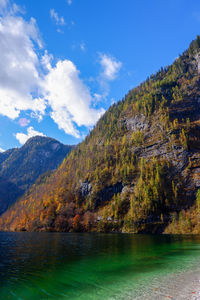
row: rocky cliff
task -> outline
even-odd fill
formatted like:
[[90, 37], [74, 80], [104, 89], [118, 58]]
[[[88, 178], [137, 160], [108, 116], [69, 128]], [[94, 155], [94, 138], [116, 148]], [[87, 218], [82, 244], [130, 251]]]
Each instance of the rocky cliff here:
[[169, 227], [179, 221], [179, 215], [183, 214], [186, 221], [191, 224], [190, 230], [192, 233], [196, 223], [191, 223], [189, 211], [193, 209], [197, 215], [197, 204], [196, 195], [200, 186], [200, 62], [200, 36], [190, 44], [188, 49], [171, 65], [161, 69], [136, 88], [130, 91], [122, 100], [111, 106], [83, 142], [74, 149], [60, 167], [47, 178], [30, 189], [28, 193], [2, 216], [0, 220], [0, 229], [5, 230], [51, 231], [105, 231], [142, 232], [171, 232]]

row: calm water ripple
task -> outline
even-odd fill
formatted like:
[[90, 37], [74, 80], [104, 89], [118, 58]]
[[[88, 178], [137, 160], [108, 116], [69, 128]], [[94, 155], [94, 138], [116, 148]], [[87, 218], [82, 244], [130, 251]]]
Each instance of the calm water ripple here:
[[[198, 281], [200, 263], [200, 236], [160, 236], [117, 234], [83, 234], [61, 233], [0, 233], [0, 299], [25, 299], [29, 300], [42, 299], [96, 300], [117, 299], [167, 299], [172, 294], [177, 294], [181, 290], [192, 292], [193, 288], [185, 283], [187, 278]], [[180, 296], [171, 299], [185, 299]]]

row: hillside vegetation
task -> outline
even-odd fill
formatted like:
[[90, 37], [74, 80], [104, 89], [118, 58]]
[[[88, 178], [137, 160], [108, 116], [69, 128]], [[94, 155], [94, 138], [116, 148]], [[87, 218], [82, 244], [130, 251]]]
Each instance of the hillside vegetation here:
[[66, 146], [54, 139], [45, 137], [38, 136], [29, 139], [21, 148], [10, 149], [0, 154], [0, 214], [4, 212], [8, 207], [15, 202], [18, 197], [23, 195], [26, 190], [31, 186], [40, 175], [48, 171], [54, 170], [61, 164], [63, 160], [73, 147], [71, 146]]
[[[155, 75], [151, 75], [144, 83], [130, 91], [122, 100], [110, 107], [84, 141], [74, 149], [57, 170], [48, 177], [44, 177], [38, 182], [16, 203], [0, 218], [0, 229], [16, 231], [24, 230], [31, 231], [97, 231], [102, 232], [111, 231], [134, 232], [171, 232], [175, 222], [178, 233], [178, 224], [180, 216], [184, 216], [186, 224], [190, 224], [190, 232], [193, 232], [196, 225], [192, 223], [191, 218], [198, 218], [199, 205], [196, 196], [197, 191], [200, 186], [200, 85], [200, 36], [190, 44], [190, 46], [171, 66], [161, 69]], [[194, 232], [200, 232], [200, 228], [196, 228]]]

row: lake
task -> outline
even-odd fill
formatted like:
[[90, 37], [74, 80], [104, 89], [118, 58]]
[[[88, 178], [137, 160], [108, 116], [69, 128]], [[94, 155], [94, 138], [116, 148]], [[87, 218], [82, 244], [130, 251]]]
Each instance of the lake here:
[[[162, 235], [158, 236], [125, 234], [90, 234], [68, 233], [6, 233], [0, 232], [0, 299], [60, 299], [79, 300], [134, 299], [165, 299], [169, 298], [176, 299], [189, 299], [183, 297], [188, 293], [194, 293], [191, 283], [200, 279], [200, 236], [178, 236]], [[174, 298], [177, 294], [180, 298]]]

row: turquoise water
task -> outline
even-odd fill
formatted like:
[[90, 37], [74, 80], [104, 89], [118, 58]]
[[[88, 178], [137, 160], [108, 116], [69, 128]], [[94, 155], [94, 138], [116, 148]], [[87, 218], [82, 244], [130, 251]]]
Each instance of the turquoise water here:
[[164, 235], [158, 236], [123, 234], [85, 234], [63, 233], [0, 233], [0, 299], [59, 299], [102, 300], [111, 299], [148, 299], [139, 295], [147, 294], [149, 299], [159, 299], [152, 292], [163, 289], [163, 282], [173, 283], [180, 274], [185, 276], [193, 271], [197, 272], [200, 265], [200, 236], [172, 236]]

